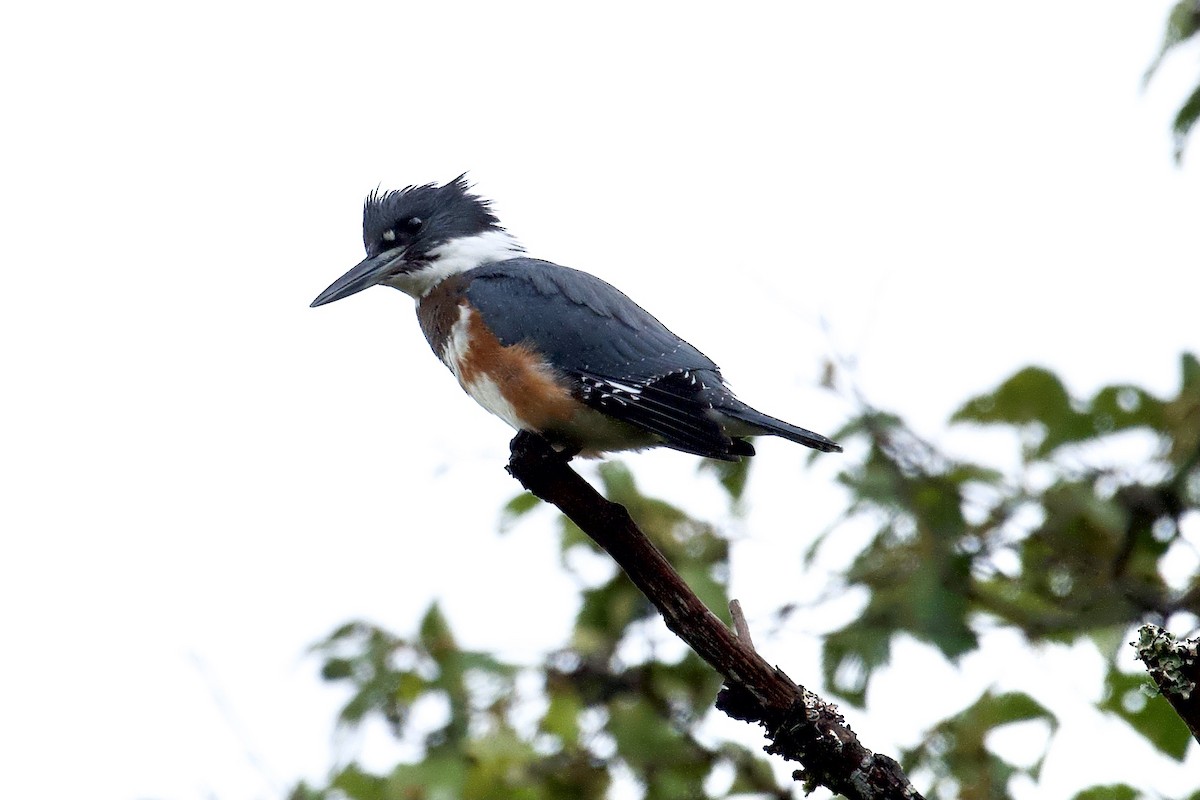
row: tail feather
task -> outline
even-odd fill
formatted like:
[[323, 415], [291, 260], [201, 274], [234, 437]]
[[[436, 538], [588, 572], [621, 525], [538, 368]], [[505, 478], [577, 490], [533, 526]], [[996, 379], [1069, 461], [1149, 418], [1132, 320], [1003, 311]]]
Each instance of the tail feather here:
[[718, 410], [728, 417], [746, 424], [751, 429], [745, 432], [737, 431], [734, 435], [745, 435], [764, 434], [778, 436], [823, 452], [842, 452], [842, 447], [825, 436], [772, 417], [745, 405], [735, 408], [722, 407]]

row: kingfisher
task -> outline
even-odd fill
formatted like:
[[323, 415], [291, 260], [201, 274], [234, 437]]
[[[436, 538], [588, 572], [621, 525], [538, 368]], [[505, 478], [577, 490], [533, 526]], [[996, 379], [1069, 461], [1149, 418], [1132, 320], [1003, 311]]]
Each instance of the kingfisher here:
[[771, 434], [827, 453], [843, 449], [826, 437], [759, 412], [736, 398], [716, 364], [620, 291], [595, 275], [526, 256], [523, 246], [501, 226], [488, 201], [474, 194], [464, 174], [444, 185], [428, 184], [369, 194], [364, 204], [363, 235], [366, 257], [313, 300], [311, 308], [331, 303], [376, 285], [390, 286], [414, 297], [419, 324], [431, 348], [473, 399], [518, 431], [541, 435], [568, 458], [661, 446], [713, 459], [736, 461], [756, 453], [748, 437]]

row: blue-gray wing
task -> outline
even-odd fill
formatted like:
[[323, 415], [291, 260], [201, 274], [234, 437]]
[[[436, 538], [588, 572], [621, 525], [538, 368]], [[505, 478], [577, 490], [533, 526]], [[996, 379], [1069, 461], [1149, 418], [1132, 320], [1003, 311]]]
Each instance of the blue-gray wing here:
[[539, 352], [570, 383], [574, 395], [588, 406], [661, 437], [669, 447], [722, 459], [754, 452], [746, 442], [730, 438], [718, 423], [711, 409], [738, 403], [724, 385], [716, 364], [615, 288], [593, 275], [535, 259], [519, 258], [482, 266], [466, 273], [466, 297], [503, 345], [523, 344]]

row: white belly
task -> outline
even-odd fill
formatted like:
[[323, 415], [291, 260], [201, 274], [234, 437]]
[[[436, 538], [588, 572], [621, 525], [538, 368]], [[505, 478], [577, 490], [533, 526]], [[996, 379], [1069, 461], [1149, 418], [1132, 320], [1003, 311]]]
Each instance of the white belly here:
[[[646, 448], [662, 443], [658, 437], [592, 409], [575, 400], [568, 400], [564, 413], [553, 415], [540, 424], [532, 424], [508, 399], [498, 383], [480, 370], [471, 366], [472, 310], [464, 304], [438, 356], [454, 375], [465, 392], [484, 408], [504, 421], [516, 430], [525, 430], [546, 435], [553, 440], [568, 446], [578, 446], [582, 455], [595, 456], [604, 452]], [[544, 381], [546, 372], [537, 375]], [[539, 366], [533, 373], [545, 369]]]

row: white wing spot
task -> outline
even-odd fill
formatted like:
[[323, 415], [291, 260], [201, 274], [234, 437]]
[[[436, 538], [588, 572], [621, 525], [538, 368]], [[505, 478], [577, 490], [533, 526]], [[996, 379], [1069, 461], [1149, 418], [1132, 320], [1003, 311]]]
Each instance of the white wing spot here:
[[612, 402], [624, 407], [640, 399], [642, 388], [635, 385], [612, 381], [602, 380], [585, 376], [580, 378], [582, 399], [589, 400], [597, 397], [601, 405]]
[[608, 381], [608, 385], [617, 391], [632, 395], [637, 395], [641, 393], [642, 389], [638, 387], [616, 382], [617, 381]]

